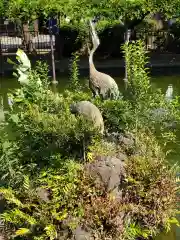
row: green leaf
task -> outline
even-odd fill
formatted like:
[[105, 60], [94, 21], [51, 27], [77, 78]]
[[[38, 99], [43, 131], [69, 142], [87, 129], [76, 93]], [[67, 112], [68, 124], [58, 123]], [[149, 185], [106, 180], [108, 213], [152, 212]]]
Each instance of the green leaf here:
[[14, 123], [18, 124], [19, 120], [19, 118], [17, 114], [12, 114], [10, 118], [11, 118], [11, 119]]
[[16, 63], [9, 58], [7, 58], [7, 63], [14, 65], [18, 65]]
[[29, 190], [30, 186], [30, 180], [28, 176], [24, 176], [24, 181], [23, 186], [25, 190]]
[[18, 77], [17, 73], [13, 72], [13, 76], [17, 78], [18, 78]]
[[16, 236], [21, 236], [26, 235], [30, 233], [30, 230], [26, 228], [19, 228], [15, 233]]
[[51, 225], [46, 226], [45, 229], [47, 236], [51, 239], [49, 240], [53, 240], [57, 238], [57, 232], [55, 226], [51, 224]]
[[174, 217], [168, 220], [169, 223], [177, 225], [179, 228], [180, 226], [180, 224], [177, 218]]
[[31, 64], [29, 59], [24, 51], [20, 49], [18, 49], [16, 53], [18, 60], [20, 60], [23, 65], [24, 66], [28, 69], [32, 68], [31, 67]]
[[9, 141], [5, 141], [4, 143], [3, 141], [2, 148], [3, 146], [3, 151], [6, 151], [11, 145]]

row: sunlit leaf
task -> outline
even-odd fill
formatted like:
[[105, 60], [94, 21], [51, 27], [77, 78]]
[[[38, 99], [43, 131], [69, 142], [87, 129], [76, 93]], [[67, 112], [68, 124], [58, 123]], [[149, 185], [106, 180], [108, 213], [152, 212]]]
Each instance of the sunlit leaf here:
[[16, 236], [21, 236], [26, 235], [30, 233], [30, 230], [26, 228], [19, 228], [15, 233]]

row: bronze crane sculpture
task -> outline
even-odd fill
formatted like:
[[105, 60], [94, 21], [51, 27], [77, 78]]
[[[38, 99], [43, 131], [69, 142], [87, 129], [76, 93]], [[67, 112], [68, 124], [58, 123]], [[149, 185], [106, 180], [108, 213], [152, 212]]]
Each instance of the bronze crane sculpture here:
[[104, 99], [110, 98], [113, 99], [118, 99], [119, 95], [119, 91], [118, 86], [114, 79], [110, 76], [104, 73], [97, 71], [94, 65], [93, 60], [93, 56], [96, 50], [100, 44], [100, 41], [97, 34], [93, 23], [90, 21], [91, 36], [93, 45], [93, 47], [91, 51], [90, 50], [89, 59], [90, 77], [89, 82], [89, 86], [92, 92], [94, 97], [95, 97], [98, 95], [102, 97]]

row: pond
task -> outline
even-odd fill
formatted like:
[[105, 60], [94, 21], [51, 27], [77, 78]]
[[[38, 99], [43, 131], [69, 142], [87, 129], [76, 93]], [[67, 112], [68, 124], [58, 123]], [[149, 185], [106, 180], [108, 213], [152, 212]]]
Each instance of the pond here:
[[[156, 87], [160, 88], [165, 92], [169, 84], [173, 84], [174, 91], [174, 95], [180, 95], [180, 76], [169, 76], [167, 77], [153, 77], [152, 80], [152, 84]], [[6, 108], [7, 106], [7, 92], [14, 89], [19, 87], [19, 85], [16, 79], [10, 78], [1, 78], [0, 81], [0, 95], [3, 96], [4, 107]], [[172, 226], [172, 227], [171, 231], [167, 234], [161, 234], [157, 236], [155, 240], [179, 240], [180, 238], [180, 228], [175, 227], [177, 226]], [[177, 143], [178, 144], [173, 145], [173, 151], [170, 157], [170, 158], [174, 163], [178, 163], [179, 166], [180, 164], [180, 144]], [[58, 87], [59, 91], [61, 91], [68, 85], [68, 81], [66, 77], [62, 77], [58, 79], [59, 85], [58, 83]], [[123, 82], [122, 78], [116, 78], [117, 83], [119, 84], [119, 88], [122, 89], [123, 87]], [[180, 143], [180, 131], [179, 133], [178, 142]]]

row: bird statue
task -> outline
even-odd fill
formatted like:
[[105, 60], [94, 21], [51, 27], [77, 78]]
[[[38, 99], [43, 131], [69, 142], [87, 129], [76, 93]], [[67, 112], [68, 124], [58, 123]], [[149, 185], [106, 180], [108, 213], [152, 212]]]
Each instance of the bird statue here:
[[89, 82], [89, 86], [92, 92], [94, 97], [98, 96], [98, 95], [102, 97], [104, 99], [110, 98], [111, 99], [118, 99], [119, 95], [119, 91], [118, 86], [114, 79], [110, 76], [104, 73], [97, 71], [94, 65], [93, 60], [93, 56], [96, 50], [100, 44], [100, 41], [96, 32], [94, 25], [92, 21], [90, 21], [90, 28], [93, 46], [92, 50], [90, 51], [89, 58], [90, 77]]
[[165, 99], [169, 101], [171, 101], [173, 98], [173, 88], [172, 84], [169, 84], [167, 90], [166, 89]]
[[74, 103], [70, 105], [70, 110], [72, 114], [78, 114], [83, 116], [87, 119], [93, 122], [94, 126], [98, 128], [99, 128], [101, 134], [105, 133], [104, 132], [104, 123], [103, 118], [100, 111], [99, 110], [95, 105], [88, 101], [79, 101], [81, 102]]
[[[103, 118], [99, 110], [95, 105], [88, 101], [79, 101], [81, 102], [74, 103], [70, 105], [70, 110], [72, 114], [76, 114], [84, 116], [86, 119], [92, 121], [95, 127], [99, 128], [101, 134], [103, 135], [104, 131], [104, 123]], [[86, 156], [85, 151], [86, 153], [86, 146], [89, 144], [85, 141], [85, 137], [83, 140], [82, 147], [83, 145], [83, 157], [84, 161], [86, 160]]]

